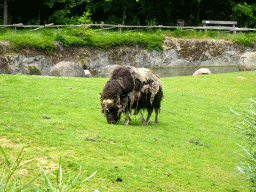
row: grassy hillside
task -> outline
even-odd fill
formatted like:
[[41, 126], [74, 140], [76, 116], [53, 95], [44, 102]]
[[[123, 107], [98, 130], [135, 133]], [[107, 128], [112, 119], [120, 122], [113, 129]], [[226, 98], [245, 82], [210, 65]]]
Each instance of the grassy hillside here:
[[[147, 30], [132, 32], [123, 30], [121, 34], [115, 30], [108, 30], [102, 31], [85, 27], [69, 29], [69, 28], [56, 29], [44, 28], [34, 31], [31, 29], [20, 29], [14, 34], [11, 29], [0, 29], [0, 41], [9, 41], [11, 45], [10, 50], [18, 51], [24, 48], [30, 48], [45, 54], [50, 54], [57, 49], [54, 42], [58, 42], [62, 43], [64, 47], [85, 47], [93, 49], [99, 49], [104, 50], [122, 46], [131, 46], [138, 45], [147, 50], [155, 50], [159, 51], [164, 49], [162, 45], [166, 37], [190, 39], [192, 38], [199, 39], [221, 39], [233, 41], [240, 46], [247, 46], [254, 47], [256, 40], [255, 33], [253, 32], [245, 33], [247, 32], [241, 32], [237, 34], [232, 34], [227, 32], [210, 30], [206, 31], [190, 30], [183, 30], [179, 28], [172, 30]], [[0, 49], [0, 54], [7, 51], [6, 48]]]
[[[25, 147], [24, 157], [19, 168], [15, 174], [19, 179], [21, 186], [43, 170], [52, 180], [56, 174], [60, 155], [62, 158], [63, 179], [69, 177], [74, 178], [78, 173], [81, 164], [84, 179], [97, 170], [96, 174], [82, 185], [76, 186], [74, 191], [92, 191], [92, 188], [101, 191], [222, 191], [250, 191], [245, 187], [251, 185], [238, 172], [236, 167], [240, 162], [239, 147], [236, 143], [238, 134], [235, 130], [234, 125], [236, 118], [229, 108], [239, 111], [241, 103], [251, 97], [256, 97], [256, 72], [242, 72], [205, 76], [195, 76], [162, 78], [164, 96], [158, 125], [154, 126], [151, 124], [147, 126], [142, 125], [138, 116], [131, 116], [131, 125], [124, 127], [121, 123], [114, 125], [109, 125], [101, 112], [99, 92], [107, 79], [101, 78], [79, 78], [9, 75], [0, 75], [0, 143], [6, 152], [7, 156], [14, 160], [21, 148]], [[36, 187], [45, 185], [38, 179], [31, 184]], [[1, 153], [0, 158], [0, 171], [4, 165], [4, 159]], [[122, 182], [114, 182], [118, 177], [122, 178]]]

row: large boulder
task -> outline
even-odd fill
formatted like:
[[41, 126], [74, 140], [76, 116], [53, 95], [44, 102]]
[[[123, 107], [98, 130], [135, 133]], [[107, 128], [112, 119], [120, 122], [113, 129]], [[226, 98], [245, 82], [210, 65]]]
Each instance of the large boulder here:
[[106, 78], [110, 78], [113, 71], [115, 69], [121, 66], [119, 65], [107, 65], [102, 71], [100, 74], [100, 77]]
[[52, 76], [59, 76], [76, 77], [85, 77], [85, 73], [83, 68], [81, 64], [76, 63], [72, 62], [62, 61], [53, 66], [50, 71], [49, 75]]
[[202, 75], [211, 75], [212, 74], [210, 70], [207, 68], [201, 68], [199, 69], [193, 73], [193, 76]]
[[256, 70], [256, 52], [248, 52], [241, 55], [239, 62], [238, 67], [240, 71], [251, 71]]

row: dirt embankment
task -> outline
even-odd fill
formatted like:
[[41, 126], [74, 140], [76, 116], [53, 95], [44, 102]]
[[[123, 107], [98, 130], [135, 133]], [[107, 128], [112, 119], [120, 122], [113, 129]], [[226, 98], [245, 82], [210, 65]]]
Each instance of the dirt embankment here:
[[164, 51], [147, 51], [141, 47], [137, 46], [125, 47], [120, 47], [107, 50], [94, 50], [83, 47], [72, 47], [66, 48], [57, 43], [57, 47], [55, 51], [49, 55], [31, 48], [25, 48], [18, 51], [13, 51], [9, 42], [5, 41], [0, 42], [0, 73], [7, 73], [14, 74], [18, 73], [25, 74], [30, 74], [47, 75], [49, 72], [52, 66], [61, 61], [69, 61], [79, 63], [83, 65], [85, 70], [87, 69], [98, 72], [102, 71], [106, 66], [115, 64], [122, 65], [131, 65], [137, 67], [157, 68], [166, 67], [202, 66], [224, 66], [237, 65], [241, 55], [246, 52], [255, 50], [251, 48], [243, 47], [237, 45], [231, 41], [208, 39], [179, 39], [166, 37], [166, 38], [163, 44]]

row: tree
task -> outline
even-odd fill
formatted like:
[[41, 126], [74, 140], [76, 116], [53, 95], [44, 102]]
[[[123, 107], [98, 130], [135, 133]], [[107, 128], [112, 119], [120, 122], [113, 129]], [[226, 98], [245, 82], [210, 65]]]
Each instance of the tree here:
[[7, 0], [4, 0], [4, 4], [3, 8], [4, 6], [3, 19], [3, 25], [7, 25], [8, 17], [7, 6], [8, 8]]
[[244, 3], [233, 4], [233, 9], [232, 7], [233, 14], [232, 12], [231, 18], [238, 21], [238, 26], [252, 27], [256, 27], [256, 3], [248, 4], [246, 2], [242, 2]]

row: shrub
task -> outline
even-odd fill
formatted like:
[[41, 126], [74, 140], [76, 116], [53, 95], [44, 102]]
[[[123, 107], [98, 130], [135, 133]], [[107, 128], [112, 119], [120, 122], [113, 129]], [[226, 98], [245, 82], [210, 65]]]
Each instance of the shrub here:
[[253, 47], [255, 42], [256, 42], [256, 39], [255, 34], [251, 33], [241, 33], [243, 34], [239, 34], [235, 36], [231, 36], [231, 40], [232, 40], [236, 43], [243, 46], [243, 45]]
[[55, 46], [51, 37], [44, 37], [40, 35], [27, 33], [23, 33], [25, 34], [12, 34], [8, 36], [7, 36], [6, 40], [8, 40], [13, 44], [13, 48], [14, 50], [18, 50], [22, 48], [33, 48], [40, 51], [44, 51], [47, 54], [51, 53], [55, 48]]
[[238, 123], [236, 124], [240, 133], [241, 133], [241, 138], [245, 139], [248, 144], [248, 145], [244, 147], [240, 145], [239, 146], [244, 150], [243, 161], [241, 165], [242, 166], [238, 166], [238, 170], [245, 175], [248, 180], [251, 181], [253, 190], [256, 190], [256, 100], [254, 99], [250, 99], [250, 103], [248, 105], [248, 109], [247, 109], [240, 113], [235, 112], [238, 116], [242, 117], [242, 120]]

